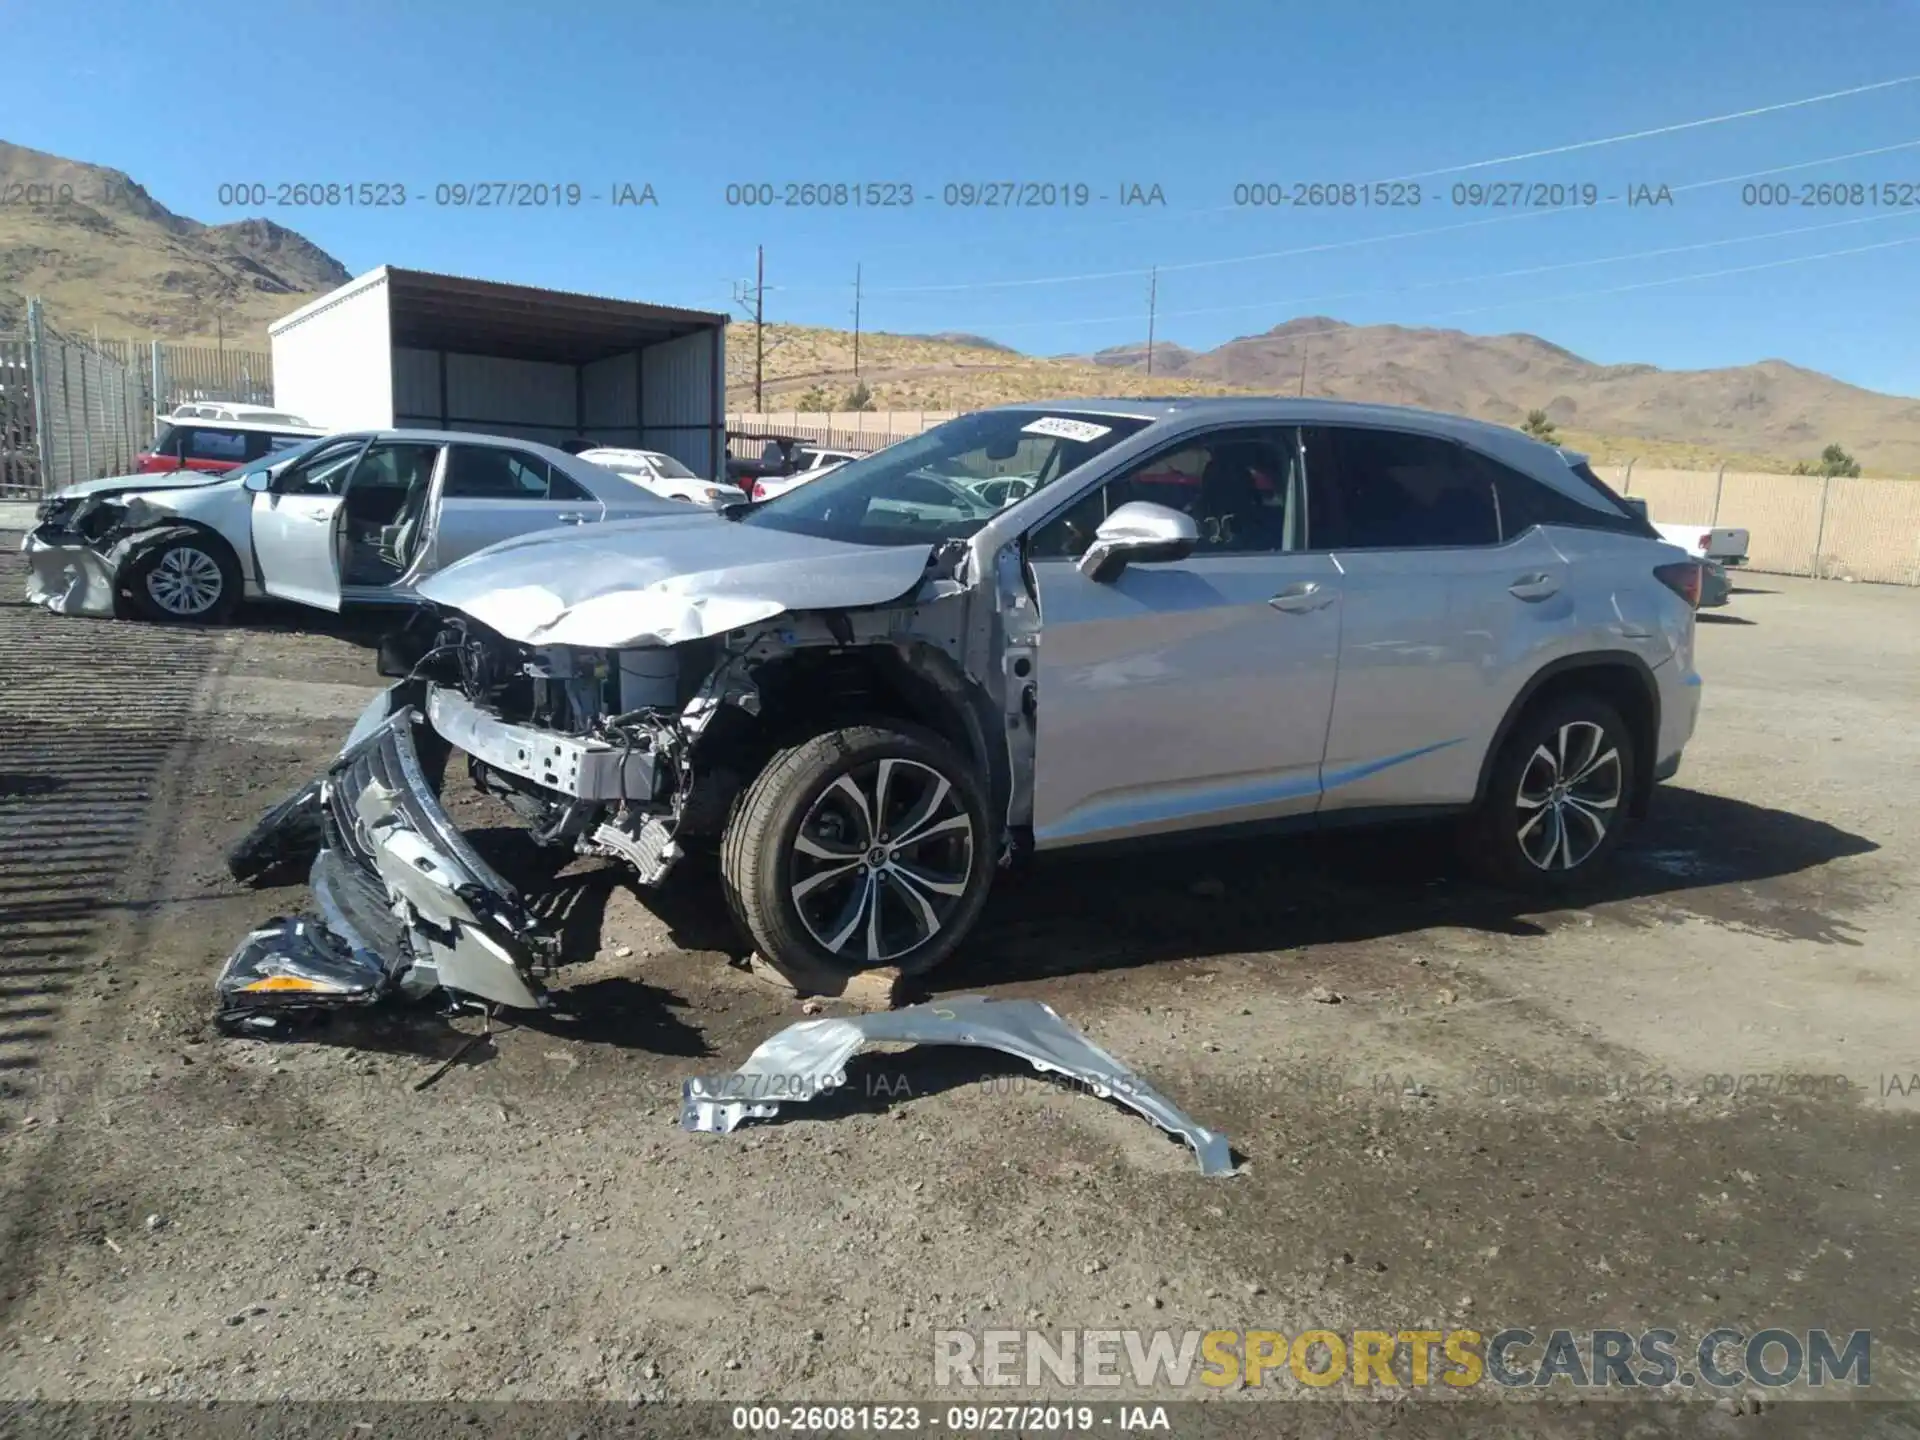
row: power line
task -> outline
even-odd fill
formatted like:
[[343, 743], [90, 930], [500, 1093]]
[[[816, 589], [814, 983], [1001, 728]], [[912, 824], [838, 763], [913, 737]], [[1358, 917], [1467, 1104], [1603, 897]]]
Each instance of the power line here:
[[[1492, 225], [1561, 215], [1589, 213], [1593, 209], [1626, 203], [1620, 198], [1609, 198], [1592, 206], [1521, 210], [1473, 220], [1270, 251], [1158, 266], [1159, 271], [1175, 272], [1227, 267], [1482, 228]], [[975, 290], [1021, 288], [1144, 276], [1149, 272], [1145, 267], [1124, 270], [992, 281], [869, 289], [868, 294], [952, 293]], [[1671, 187], [1672, 193], [1681, 193], [1879, 155], [1920, 146], [1920, 139]]]
[[[1421, 318], [1425, 320], [1451, 319], [1524, 304], [1587, 299], [1808, 263], [1920, 243], [1920, 234], [1899, 239], [1758, 263], [1628, 284], [1540, 297], [1523, 297], [1482, 306], [1430, 313]], [[1304, 338], [1333, 333], [1344, 327], [1336, 322], [1328, 326], [1291, 332], [1287, 338]], [[1224, 342], [1218, 349], [1270, 341], [1272, 336], [1248, 336]]]
[[1567, 294], [1505, 301], [1483, 306], [1446, 312], [1440, 318], [1479, 313], [1518, 304], [1589, 298], [1766, 270], [1920, 243], [1920, 234], [1899, 239], [1747, 265]]
[[[1371, 298], [1611, 264], [1616, 264], [1900, 219], [1914, 219], [1913, 212], [1896, 210], [1824, 223], [1605, 256], [1389, 286], [1158, 312], [1161, 318], [1182, 318], [1278, 309], [1342, 299]], [[1126, 314], [1073, 320], [1035, 321], [986, 328], [1010, 329], [1119, 323], [1137, 318]]]
[[1920, 81], [1920, 73], [1862, 85], [1795, 100], [1598, 139], [1573, 143], [1395, 177], [1400, 182], [1491, 167], [1660, 136], [1808, 106]]

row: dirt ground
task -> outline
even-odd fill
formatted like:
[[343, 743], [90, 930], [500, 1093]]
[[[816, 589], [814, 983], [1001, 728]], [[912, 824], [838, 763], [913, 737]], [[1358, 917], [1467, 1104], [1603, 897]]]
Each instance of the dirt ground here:
[[[1919, 1220], [1909, 1206], [1920, 1070], [1919, 826], [1920, 592], [1757, 576], [1700, 629], [1705, 708], [1683, 771], [1583, 906], [1540, 913], [1457, 879], [1438, 837], [1414, 833], [1218, 846], [1038, 869], [1004, 883], [939, 991], [1041, 997], [1234, 1143], [1242, 1174], [1203, 1180], [1185, 1149], [1133, 1114], [976, 1052], [916, 1051], [856, 1061], [845, 1092], [726, 1137], [676, 1127], [682, 1078], [729, 1068], [802, 1007], [726, 959], [735, 943], [710, 876], [688, 872], [651, 898], [582, 861], [541, 892], [579, 958], [560, 977], [585, 1019], [502, 1031], [424, 1091], [415, 1089], [477, 1024], [409, 1016], [290, 1045], [219, 1038], [208, 1024], [215, 969], [252, 924], [308, 903], [303, 887], [249, 892], [228, 880], [221, 850], [264, 807], [319, 769], [378, 682], [365, 630], [268, 610], [218, 633], [61, 618], [26, 609], [12, 558], [0, 586], [0, 1398], [818, 1400], [935, 1396], [935, 1328], [1598, 1328], [1872, 1329], [1872, 1395], [1920, 1397]], [[518, 839], [504, 828], [481, 839], [511, 862]]]

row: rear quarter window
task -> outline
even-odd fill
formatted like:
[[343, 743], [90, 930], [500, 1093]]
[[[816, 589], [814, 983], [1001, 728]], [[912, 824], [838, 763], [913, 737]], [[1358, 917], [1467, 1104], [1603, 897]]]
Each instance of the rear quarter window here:
[[1481, 454], [1469, 450], [1473, 463], [1490, 477], [1497, 498], [1502, 538], [1512, 538], [1535, 526], [1560, 526], [1645, 536], [1650, 532], [1640, 519], [1618, 501], [1609, 489], [1583, 465], [1569, 469], [1587, 472], [1580, 482], [1593, 488], [1592, 500], [1581, 499]]

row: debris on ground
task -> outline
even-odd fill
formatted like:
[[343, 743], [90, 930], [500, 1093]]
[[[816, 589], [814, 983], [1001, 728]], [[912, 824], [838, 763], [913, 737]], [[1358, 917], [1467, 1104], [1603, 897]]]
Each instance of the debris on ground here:
[[695, 1077], [684, 1082], [681, 1126], [687, 1130], [728, 1134], [744, 1120], [774, 1118], [783, 1103], [808, 1101], [845, 1083], [845, 1063], [868, 1043], [938, 1044], [988, 1047], [1024, 1059], [1043, 1072], [1060, 1074], [1085, 1083], [1097, 1096], [1118, 1101], [1186, 1141], [1196, 1153], [1203, 1175], [1222, 1176], [1235, 1173], [1226, 1137], [1199, 1125], [1145, 1081], [1039, 1001], [968, 996], [853, 1017], [797, 1021], [760, 1044], [738, 1070], [726, 1075]]
[[840, 998], [869, 1011], [881, 1011], [895, 1009], [900, 1005], [903, 976], [896, 967], [881, 967], [858, 972], [850, 977]]
[[1331, 1005], [1342, 1003], [1346, 998], [1343, 994], [1323, 985], [1316, 985], [1308, 993], [1307, 999], [1314, 1002]]

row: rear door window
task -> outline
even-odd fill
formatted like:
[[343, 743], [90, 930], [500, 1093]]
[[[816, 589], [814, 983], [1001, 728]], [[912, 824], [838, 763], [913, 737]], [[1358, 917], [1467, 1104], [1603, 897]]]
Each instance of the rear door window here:
[[1498, 545], [1502, 539], [1493, 478], [1473, 462], [1465, 448], [1445, 439], [1408, 432], [1350, 426], [1321, 427], [1307, 444], [1311, 462], [1331, 461], [1336, 476], [1331, 492], [1338, 512], [1334, 519], [1335, 549], [1405, 549]]
[[557, 502], [594, 502], [595, 497], [557, 465], [548, 465], [549, 483], [548, 499]]
[[456, 444], [451, 447], [445, 491], [446, 497], [499, 499], [545, 500], [549, 498], [550, 468], [546, 461], [536, 456], [499, 447]]

